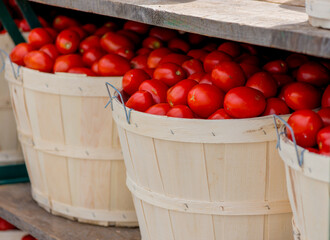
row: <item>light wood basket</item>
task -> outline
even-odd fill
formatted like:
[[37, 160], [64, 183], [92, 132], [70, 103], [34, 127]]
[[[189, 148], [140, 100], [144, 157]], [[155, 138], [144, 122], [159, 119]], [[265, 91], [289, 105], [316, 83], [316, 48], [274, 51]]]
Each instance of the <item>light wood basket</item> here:
[[132, 193], [143, 240], [293, 240], [291, 224], [292, 215], [286, 189], [284, 166], [276, 150], [276, 136], [272, 117], [264, 117], [242, 120], [208, 120], [171, 118], [153, 115], [135, 111], [128, 111], [130, 125], [126, 120], [125, 110], [126, 108], [116, 98], [112, 102], [112, 114], [117, 125], [127, 171], [127, 185]]
[[306, 0], [306, 12], [309, 16], [309, 22], [312, 26], [326, 28], [326, 29], [330, 29], [330, 1], [328, 0]]
[[0, 240], [20, 240], [26, 235], [28, 234], [20, 230], [8, 230], [6, 231], [0, 231]]
[[6, 68], [6, 77], [9, 82], [19, 136], [25, 157], [30, 179], [32, 184], [32, 195], [39, 205], [54, 214], [83, 222], [100, 225], [137, 226], [137, 220], [131, 195], [125, 184], [126, 172], [117, 131], [111, 116], [104, 108], [107, 102], [107, 93], [104, 86], [106, 81], [110, 81], [117, 86], [121, 84], [121, 77], [108, 78], [92, 77], [66, 73], [52, 74], [44, 73], [25, 68], [20, 68], [18, 77], [13, 76], [13, 72], [7, 63]]
[[[282, 133], [280, 136], [279, 153], [285, 164], [288, 194], [293, 212], [293, 225], [296, 240], [329, 240], [329, 217], [329, 207], [330, 201], [329, 197], [330, 187], [330, 157], [317, 154], [306, 151], [302, 154], [303, 148], [297, 146], [298, 154], [297, 154], [295, 146], [292, 141], [288, 139], [284, 133], [284, 125], [280, 128]], [[298, 157], [303, 160], [303, 166], [299, 165]]]

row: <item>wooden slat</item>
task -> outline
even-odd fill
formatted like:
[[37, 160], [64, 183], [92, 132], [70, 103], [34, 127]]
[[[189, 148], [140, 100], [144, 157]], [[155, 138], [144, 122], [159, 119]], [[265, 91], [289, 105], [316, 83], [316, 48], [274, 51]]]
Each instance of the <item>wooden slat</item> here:
[[330, 58], [330, 31], [313, 27], [308, 24], [308, 17], [303, 7], [252, 0], [185, 0], [179, 1], [169, 0], [165, 1], [161, 0], [95, 0], [91, 1], [87, 0], [31, 0], [36, 2], [105, 15], [128, 19], [185, 31], [199, 33], [205, 35], [238, 41], [250, 43], [263, 46], [268, 46], [323, 57]]
[[63, 218], [54, 216], [42, 209], [32, 200], [30, 190], [30, 184], [17, 184], [15, 185], [6, 185], [0, 186], [0, 216], [13, 224], [23, 230], [30, 233], [39, 240], [81, 240], [85, 239], [102, 240], [140, 240], [140, 234], [137, 228], [102, 227], [89, 225], [71, 221]]

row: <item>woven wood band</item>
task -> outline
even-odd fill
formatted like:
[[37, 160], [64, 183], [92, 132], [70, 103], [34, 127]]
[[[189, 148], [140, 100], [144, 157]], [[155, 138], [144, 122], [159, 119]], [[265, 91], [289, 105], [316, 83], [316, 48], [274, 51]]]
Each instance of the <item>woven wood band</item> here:
[[133, 181], [128, 175], [127, 178], [127, 185], [129, 189], [135, 197], [152, 205], [162, 208], [170, 210], [191, 213], [199, 214], [218, 215], [262, 215], [277, 214], [292, 213], [289, 201], [283, 201], [265, 202], [261, 201], [251, 202], [216, 202], [200, 201], [183, 199], [165, 196], [164, 194], [153, 192], [145, 188], [140, 186]]

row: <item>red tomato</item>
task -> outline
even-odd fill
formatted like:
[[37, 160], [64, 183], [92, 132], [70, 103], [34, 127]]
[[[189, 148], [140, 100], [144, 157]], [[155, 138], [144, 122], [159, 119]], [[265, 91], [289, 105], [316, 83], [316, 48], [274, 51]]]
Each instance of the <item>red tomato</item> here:
[[145, 55], [149, 56], [150, 54], [153, 50], [148, 48], [141, 48], [137, 50], [136, 53], [138, 55]]
[[141, 41], [141, 39], [139, 35], [134, 32], [127, 30], [120, 30], [116, 32], [116, 33], [126, 37], [132, 41], [135, 45], [139, 45]]
[[269, 62], [265, 65], [264, 64], [263, 69], [270, 73], [277, 74], [284, 74], [288, 72], [288, 65], [285, 61], [281, 60], [276, 60]]
[[261, 92], [255, 89], [250, 88], [245, 86], [243, 87], [239, 87], [231, 89], [225, 96], [224, 101], [224, 108], [227, 113], [231, 116], [235, 118], [250, 118], [258, 116], [264, 112], [266, 106], [266, 102], [265, 98]]
[[293, 53], [291, 54], [287, 57], [285, 61], [287, 62], [289, 68], [297, 68], [304, 64], [304, 63], [308, 62], [308, 57], [304, 55], [296, 53]]
[[201, 79], [199, 83], [200, 84], [208, 84], [213, 85], [211, 74], [212, 73], [205, 73], [203, 77]]
[[319, 150], [315, 148], [306, 148], [306, 150], [310, 151], [308, 152], [317, 153], [318, 155], [319, 151]]
[[160, 104], [156, 104], [152, 106], [144, 112], [147, 113], [156, 115], [160, 115], [165, 116], [170, 109], [171, 109], [171, 106], [167, 103], [158, 103]]
[[0, 231], [4, 231], [14, 229], [16, 229], [16, 227], [5, 220], [1, 218], [0, 219]]
[[149, 92], [145, 91], [137, 91], [130, 97], [126, 103], [126, 106], [129, 108], [134, 109], [134, 110], [143, 112], [150, 108], [154, 104], [152, 96]]
[[176, 64], [172, 63], [162, 63], [164, 64], [160, 64], [155, 70], [153, 76], [153, 78], [159, 80], [163, 82], [168, 86], [172, 86], [176, 84], [178, 82], [186, 78], [186, 74], [184, 69], [180, 66]]
[[126, 47], [122, 47], [115, 51], [115, 55], [116, 54], [125, 58], [129, 60], [131, 60], [135, 55], [134, 51], [131, 49]]
[[105, 27], [111, 30], [112, 31], [116, 31], [118, 29], [118, 25], [114, 22], [109, 21], [107, 22], [102, 26]]
[[41, 28], [36, 28], [32, 30], [28, 36], [28, 42], [33, 45], [36, 49], [38, 49], [44, 45], [48, 44], [53, 42], [53, 39], [48, 33], [45, 29]]
[[70, 54], [76, 52], [79, 46], [80, 40], [79, 34], [75, 31], [71, 30], [62, 30], [64, 31], [60, 32], [56, 39], [56, 46], [58, 50], [61, 54]]
[[201, 44], [203, 41], [207, 39], [207, 37], [202, 35], [192, 33], [188, 33], [188, 40], [190, 44], [195, 45]]
[[111, 53], [104, 56], [99, 60], [98, 65], [98, 70], [100, 75], [105, 76], [123, 76], [126, 72], [130, 70], [131, 68], [130, 62], [126, 59], [116, 54]]
[[88, 76], [96, 76], [96, 75], [91, 69], [87, 68], [75, 67], [77, 68], [73, 68], [69, 69], [68, 73], [80, 74], [84, 74]]
[[91, 68], [91, 70], [97, 75], [101, 75], [99, 74], [98, 65], [98, 61], [94, 62], [94, 63]]
[[58, 34], [58, 33], [55, 29], [47, 27], [45, 28], [44, 28], [54, 41], [55, 41]]
[[245, 75], [248, 80], [252, 75], [253, 75], [258, 72], [263, 71], [260, 68], [255, 65], [248, 64], [244, 63], [241, 63], [239, 64]]
[[176, 37], [177, 36], [177, 32], [173, 30], [165, 28], [158, 27], [154, 27], [150, 30], [149, 35], [149, 36], [158, 38], [162, 41], [164, 41], [166, 42]]
[[30, 235], [26, 235], [20, 240], [37, 240], [37, 239]]
[[154, 71], [156, 69], [150, 68], [145, 68], [143, 69], [152, 79]]
[[61, 15], [55, 18], [53, 22], [53, 27], [58, 30], [63, 30], [73, 26], [79, 26], [78, 22], [75, 20], [71, 18], [65, 16], [61, 16]]
[[173, 107], [167, 112], [166, 116], [170, 117], [181, 118], [194, 118], [193, 112], [191, 110], [188, 106], [184, 105], [177, 105]]
[[150, 79], [152, 80], [145, 80], [139, 87], [139, 91], [143, 91], [142, 90], [149, 92], [152, 96], [154, 103], [158, 104], [159, 103], [165, 103], [167, 102], [166, 99], [168, 87], [162, 82], [154, 79]]
[[189, 92], [194, 86], [198, 84], [195, 80], [190, 79], [186, 79], [179, 82], [172, 87], [167, 91], [167, 101], [170, 105], [172, 107], [176, 105], [187, 105], [187, 97]]
[[235, 57], [235, 61], [241, 64], [247, 64], [257, 66], [259, 66], [260, 62], [260, 60], [257, 56], [248, 54], [249, 53], [243, 53], [243, 54], [236, 58]]
[[148, 58], [148, 56], [146, 55], [139, 55], [135, 57], [131, 60], [131, 62], [130, 63], [132, 68], [139, 69], [143, 69], [148, 68], [147, 62]]
[[330, 156], [330, 126], [328, 126], [320, 130], [317, 134], [317, 142], [319, 149], [319, 153], [328, 156]]
[[204, 60], [204, 68], [205, 72], [211, 72], [214, 68], [217, 65], [221, 62], [226, 61], [230, 61], [232, 60], [231, 56], [223, 52], [219, 51], [213, 51], [206, 56]]
[[182, 68], [187, 71], [186, 72], [188, 75], [189, 76], [192, 74], [205, 71], [204, 70], [203, 65], [201, 61], [196, 59], [191, 59], [186, 61], [182, 64]]
[[108, 32], [102, 37], [100, 41], [101, 47], [109, 53], [113, 53], [117, 51], [119, 49], [123, 47], [129, 48], [130, 49], [134, 49], [134, 45], [131, 40], [130, 40], [126, 37], [112, 32]]
[[154, 49], [158, 49], [164, 46], [163, 42], [158, 38], [156, 37], [148, 37], [144, 39], [142, 43], [142, 46], [146, 48]]
[[166, 55], [160, 60], [159, 64], [168, 63], [174, 63], [181, 66], [184, 62], [192, 58], [186, 55], [174, 53], [171, 53]]
[[[31, 31], [30, 27], [26, 19], [22, 19], [19, 23], [18, 27], [21, 31], [26, 32]], [[48, 27], [49, 27], [49, 25], [42, 17], [38, 16], [38, 19], [41, 24], [43, 28]]]
[[232, 57], [234, 58], [239, 56], [241, 52], [241, 49], [239, 44], [234, 42], [224, 42], [216, 49], [219, 51], [221, 51], [226, 53]]
[[297, 76], [297, 81], [302, 82], [308, 83], [317, 86], [325, 86], [329, 84], [330, 84], [330, 75], [329, 70], [322, 65], [316, 62], [309, 62], [304, 64], [298, 69]]
[[321, 104], [321, 92], [311, 85], [306, 83], [296, 82], [289, 84], [286, 88], [284, 92], [284, 95], [285, 101], [290, 108], [294, 110], [309, 109], [314, 109], [320, 106]]
[[207, 51], [210, 52], [215, 51], [217, 48], [218, 44], [211, 42], [209, 43], [207, 43], [202, 49]]
[[199, 73], [195, 73], [189, 76], [189, 80], [190, 79], [194, 80], [199, 83], [201, 81], [205, 74], [204, 72], [197, 72]]
[[232, 117], [227, 114], [223, 108], [222, 108], [220, 109], [219, 109], [210, 116], [209, 115], [208, 119], [216, 120], [214, 119], [232, 119]]
[[207, 118], [212, 114], [218, 109], [222, 107], [223, 107], [224, 94], [221, 90], [216, 87], [212, 85], [206, 84], [198, 84], [191, 89], [188, 94], [187, 99], [188, 104], [192, 111], [202, 118]]
[[53, 44], [47, 44], [40, 48], [40, 51], [45, 52], [47, 54], [54, 60], [59, 56], [59, 53], [55, 45]]
[[328, 60], [321, 60], [320, 63], [324, 66], [329, 70], [330, 70], [330, 61]]
[[249, 53], [253, 55], [257, 55], [258, 54], [258, 50], [257, 50], [256, 46], [249, 44], [243, 43], [239, 44], [242, 45], [240, 46], [249, 52]]
[[147, 64], [149, 68], [156, 68], [159, 64], [159, 63], [163, 57], [173, 52], [170, 49], [166, 48], [158, 48], [160, 49], [156, 49], [151, 52], [148, 57]]
[[86, 65], [91, 67], [95, 62], [102, 58], [105, 54], [101, 49], [97, 48], [93, 48], [84, 52], [82, 59], [83, 61]]
[[[291, 114], [288, 120], [288, 123], [291, 127], [294, 133], [295, 138], [298, 145], [305, 148], [308, 147], [312, 147], [316, 145], [316, 139], [317, 133], [323, 126], [322, 120], [319, 115], [311, 110], [299, 110]], [[292, 140], [291, 130], [287, 129], [286, 130], [286, 131], [288, 138]]]
[[206, 50], [198, 49], [192, 49], [194, 50], [190, 50], [187, 54], [187, 55], [199, 60], [204, 61], [205, 57], [209, 54]]
[[327, 108], [322, 108], [322, 109], [318, 111], [318, 113], [321, 118], [323, 122], [324, 126], [330, 126], [330, 107], [325, 107]]
[[282, 115], [289, 114], [290, 112], [290, 110], [287, 105], [282, 99], [276, 98], [268, 98], [266, 101], [266, 107], [262, 115], [263, 116], [275, 114], [278, 115]]
[[58, 57], [55, 61], [53, 72], [66, 72], [70, 69], [76, 67], [84, 67], [84, 63], [81, 56], [77, 54], [71, 54], [67, 55], [63, 55]]
[[24, 63], [26, 67], [32, 69], [37, 70], [43, 72], [51, 72], [53, 68], [54, 62], [54, 61], [49, 55], [44, 52], [40, 51], [30, 51], [24, 58]]
[[97, 29], [97, 26], [94, 24], [86, 24], [82, 26], [82, 29], [90, 35], [94, 34]]
[[103, 26], [99, 28], [94, 32], [94, 36], [95, 35], [99, 37], [100, 37], [104, 36], [106, 33], [110, 32], [113, 32], [114, 30], [110, 27]]
[[222, 91], [227, 92], [231, 89], [239, 86], [243, 86], [245, 84], [246, 78], [244, 73], [240, 65], [232, 61], [231, 62], [223, 61], [218, 64], [212, 71], [211, 75], [213, 84], [220, 88]]
[[173, 49], [177, 49], [181, 50], [186, 53], [190, 50], [190, 45], [186, 42], [183, 40], [179, 38], [174, 38], [170, 40], [168, 44], [168, 48]]
[[125, 73], [124, 77], [123, 75], [122, 84], [123, 90], [130, 95], [131, 95], [135, 92], [138, 91], [140, 84], [146, 80], [150, 79], [150, 77], [144, 70], [138, 69], [132, 69]]
[[272, 74], [273, 78], [276, 80], [278, 88], [279, 87], [281, 87], [289, 83], [294, 82], [294, 80], [291, 76], [284, 74]]
[[330, 85], [328, 85], [323, 94], [322, 99], [322, 106], [323, 108], [328, 107], [330, 107]]
[[264, 94], [265, 98], [273, 97], [276, 96], [277, 90], [277, 84], [275, 80], [270, 73], [266, 72], [259, 72], [250, 77], [246, 83], [246, 86], [249, 87], [253, 88], [257, 90], [258, 90]]
[[125, 30], [129, 30], [137, 33], [142, 35], [147, 33], [149, 30], [149, 25], [143, 23], [132, 21], [126, 21], [125, 25], [124, 23], [124, 28]]
[[31, 44], [25, 43], [21, 43], [14, 47], [10, 54], [10, 57], [11, 61], [21, 66], [24, 66], [24, 58], [27, 54], [35, 49]]
[[87, 37], [87, 33], [84, 31], [82, 27], [77, 26], [73, 26], [68, 28], [65, 30], [70, 30], [74, 31], [79, 35], [80, 39], [81, 40]]

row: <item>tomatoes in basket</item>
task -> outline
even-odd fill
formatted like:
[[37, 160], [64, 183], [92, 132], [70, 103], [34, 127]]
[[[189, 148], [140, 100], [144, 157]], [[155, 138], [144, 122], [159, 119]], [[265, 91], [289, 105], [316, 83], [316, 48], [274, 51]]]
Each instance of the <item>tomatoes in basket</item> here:
[[174, 53], [170, 53], [165, 56], [160, 60], [159, 64], [168, 63], [174, 63], [181, 66], [184, 62], [190, 59], [191, 59], [191, 57], [183, 54]]
[[163, 82], [168, 86], [172, 86], [178, 82], [186, 78], [186, 73], [184, 69], [180, 66], [176, 64], [172, 63], [166, 63], [159, 65], [155, 70], [153, 76], [153, 78], [159, 80]]
[[84, 74], [88, 76], [96, 76], [96, 75], [92, 70], [88, 68], [84, 68], [76, 67], [77, 68], [73, 68], [69, 69], [68, 73], [80, 74]]
[[272, 97], [276, 96], [277, 90], [277, 84], [275, 80], [270, 73], [266, 72], [258, 72], [251, 76], [246, 83], [246, 86], [249, 87], [256, 89], [263, 93], [266, 98]]
[[211, 72], [214, 68], [217, 65], [221, 62], [226, 61], [231, 61], [232, 59], [233, 58], [229, 55], [221, 51], [213, 51], [206, 56], [204, 60], [204, 68], [205, 72]]
[[224, 42], [219, 46], [217, 50], [221, 51], [226, 53], [234, 58], [239, 56], [241, 52], [241, 48], [239, 44], [234, 42]]
[[154, 104], [152, 95], [149, 92], [145, 91], [137, 91], [127, 100], [126, 105], [127, 107], [135, 110], [138, 111], [144, 112]]
[[282, 115], [289, 114], [290, 112], [290, 110], [286, 103], [282, 99], [276, 98], [268, 98], [266, 101], [266, 107], [262, 115], [264, 116], [269, 115], [275, 114], [278, 115]]
[[275, 61], [268, 62], [268, 63], [264, 65], [263, 69], [267, 71], [268, 72], [275, 74], [284, 74], [288, 72], [288, 64], [283, 60], [273, 60]]
[[20, 240], [37, 240], [37, 239], [30, 235], [27, 235], [23, 236], [24, 237]]
[[83, 62], [88, 66], [92, 66], [95, 62], [102, 58], [105, 54], [101, 49], [96, 48], [92, 48], [84, 52], [82, 58]]
[[194, 114], [193, 113], [189, 107], [185, 105], [176, 105], [169, 110], [166, 115], [169, 117], [182, 118], [194, 118]]
[[40, 51], [30, 51], [24, 58], [24, 65], [28, 68], [36, 70], [43, 72], [52, 72], [54, 61], [49, 55], [44, 52]]
[[63, 55], [58, 57], [55, 61], [54, 65], [53, 72], [66, 72], [70, 69], [76, 67], [84, 67], [84, 63], [81, 56], [77, 54], [69, 54], [67, 55]]
[[186, 79], [179, 82], [172, 87], [167, 91], [167, 101], [172, 107], [176, 105], [187, 105], [187, 97], [189, 92], [194, 86], [198, 84], [195, 80], [190, 79]]
[[308, 62], [308, 57], [304, 55], [295, 53], [290, 54], [288, 57], [287, 57], [285, 61], [287, 62], [289, 68], [295, 68], [299, 67], [305, 63]]
[[148, 57], [147, 64], [149, 68], [156, 68], [159, 64], [159, 63], [163, 57], [173, 52], [170, 49], [166, 48], [158, 48], [160, 49], [156, 49], [151, 52]]
[[60, 32], [56, 39], [56, 46], [58, 50], [61, 54], [70, 54], [76, 52], [79, 46], [80, 41], [80, 37], [78, 33], [76, 31], [72, 30], [62, 30], [64, 31]]
[[24, 58], [27, 54], [35, 49], [36, 48], [32, 45], [28, 43], [21, 43], [16, 46], [15, 46], [13, 50], [11, 51], [10, 56], [11, 61], [21, 66], [25, 65], [24, 64]]
[[71, 18], [64, 16], [60, 15], [55, 18], [53, 22], [53, 27], [58, 30], [63, 30], [70, 27], [74, 26], [78, 26], [79, 25], [77, 21]]
[[165, 116], [167, 113], [171, 108], [171, 106], [167, 103], [158, 103], [160, 104], [156, 104], [147, 109], [145, 112], [146, 113], [157, 115], [160, 115]]
[[175, 39], [171, 39], [168, 44], [168, 48], [173, 49], [178, 49], [186, 53], [190, 50], [190, 45], [186, 42], [183, 40], [179, 38], [173, 38]]
[[329, 84], [330, 84], [330, 71], [321, 64], [316, 62], [308, 62], [299, 67], [297, 74], [297, 81], [311, 84], [315, 86], [325, 86]]
[[101, 39], [97, 36], [93, 35], [86, 38], [82, 41], [80, 42], [79, 46], [79, 50], [81, 54], [83, 54], [87, 51], [91, 49], [101, 49], [100, 40]]
[[154, 27], [150, 30], [149, 35], [149, 36], [154, 37], [156, 37], [163, 41], [167, 42], [168, 41], [176, 37], [177, 35], [177, 31], [170, 29], [159, 27]]
[[146, 48], [154, 49], [158, 49], [164, 46], [163, 42], [158, 38], [156, 37], [147, 37], [149, 38], [145, 38], [142, 43], [142, 46]]
[[324, 126], [330, 126], [330, 107], [325, 107], [327, 108], [323, 108], [318, 111], [318, 113], [321, 118], [323, 122]]
[[122, 35], [115, 33], [111, 32], [107, 32], [102, 38], [101, 37], [100, 44], [103, 49], [109, 53], [113, 53], [117, 51], [119, 49], [125, 47], [130, 49], [134, 49], [134, 45], [132, 41], [126, 37]]
[[59, 55], [59, 53], [55, 45], [53, 44], [47, 44], [40, 48], [40, 51], [42, 51], [49, 55], [54, 61]]
[[53, 42], [53, 39], [49, 34], [44, 28], [36, 28], [32, 30], [31, 31], [28, 36], [28, 42], [33, 45], [36, 49], [38, 49], [44, 45]]
[[186, 61], [182, 64], [182, 68], [185, 69], [185, 70], [188, 75], [189, 76], [195, 73], [202, 72], [204, 71], [203, 64], [200, 60], [195, 59], [191, 59]]
[[239, 64], [243, 71], [247, 79], [248, 79], [253, 75], [258, 72], [259, 72], [263, 71], [258, 67], [255, 65], [248, 64], [244, 63], [241, 63]]
[[144, 70], [138, 69], [132, 69], [127, 72], [126, 72], [124, 76], [123, 75], [122, 84], [123, 90], [127, 93], [131, 95], [135, 92], [138, 91], [139, 87], [143, 81], [150, 79], [150, 77]]
[[232, 119], [232, 117], [227, 114], [226, 111], [222, 108], [220, 109], [215, 112], [210, 116], [207, 118], [212, 120], [219, 119]]
[[139, 69], [143, 69], [148, 68], [147, 62], [148, 58], [148, 56], [146, 55], [139, 55], [135, 57], [130, 61], [130, 63], [132, 68]]
[[1, 218], [0, 219], [0, 231], [4, 231], [14, 229], [16, 229], [16, 227], [5, 220]]
[[162, 103], [166, 103], [166, 99], [168, 87], [161, 81], [153, 79], [149, 80], [145, 80], [139, 87], [140, 92], [141, 91], [143, 90], [148, 92], [152, 95], [153, 101], [155, 104]]
[[130, 70], [131, 68], [130, 62], [126, 59], [116, 54], [111, 54], [111, 53], [104, 56], [99, 60], [98, 65], [98, 70], [100, 75], [105, 76], [123, 76], [126, 72]]
[[149, 30], [149, 25], [143, 23], [132, 21], [127, 21], [124, 25], [124, 29], [129, 30], [135, 32], [139, 34], [146, 34]]
[[319, 149], [319, 153], [325, 155], [330, 156], [330, 126], [328, 126], [320, 130], [317, 134], [317, 142]]
[[322, 96], [321, 104], [323, 108], [328, 107], [330, 107], [330, 85], [328, 85], [324, 92]]

